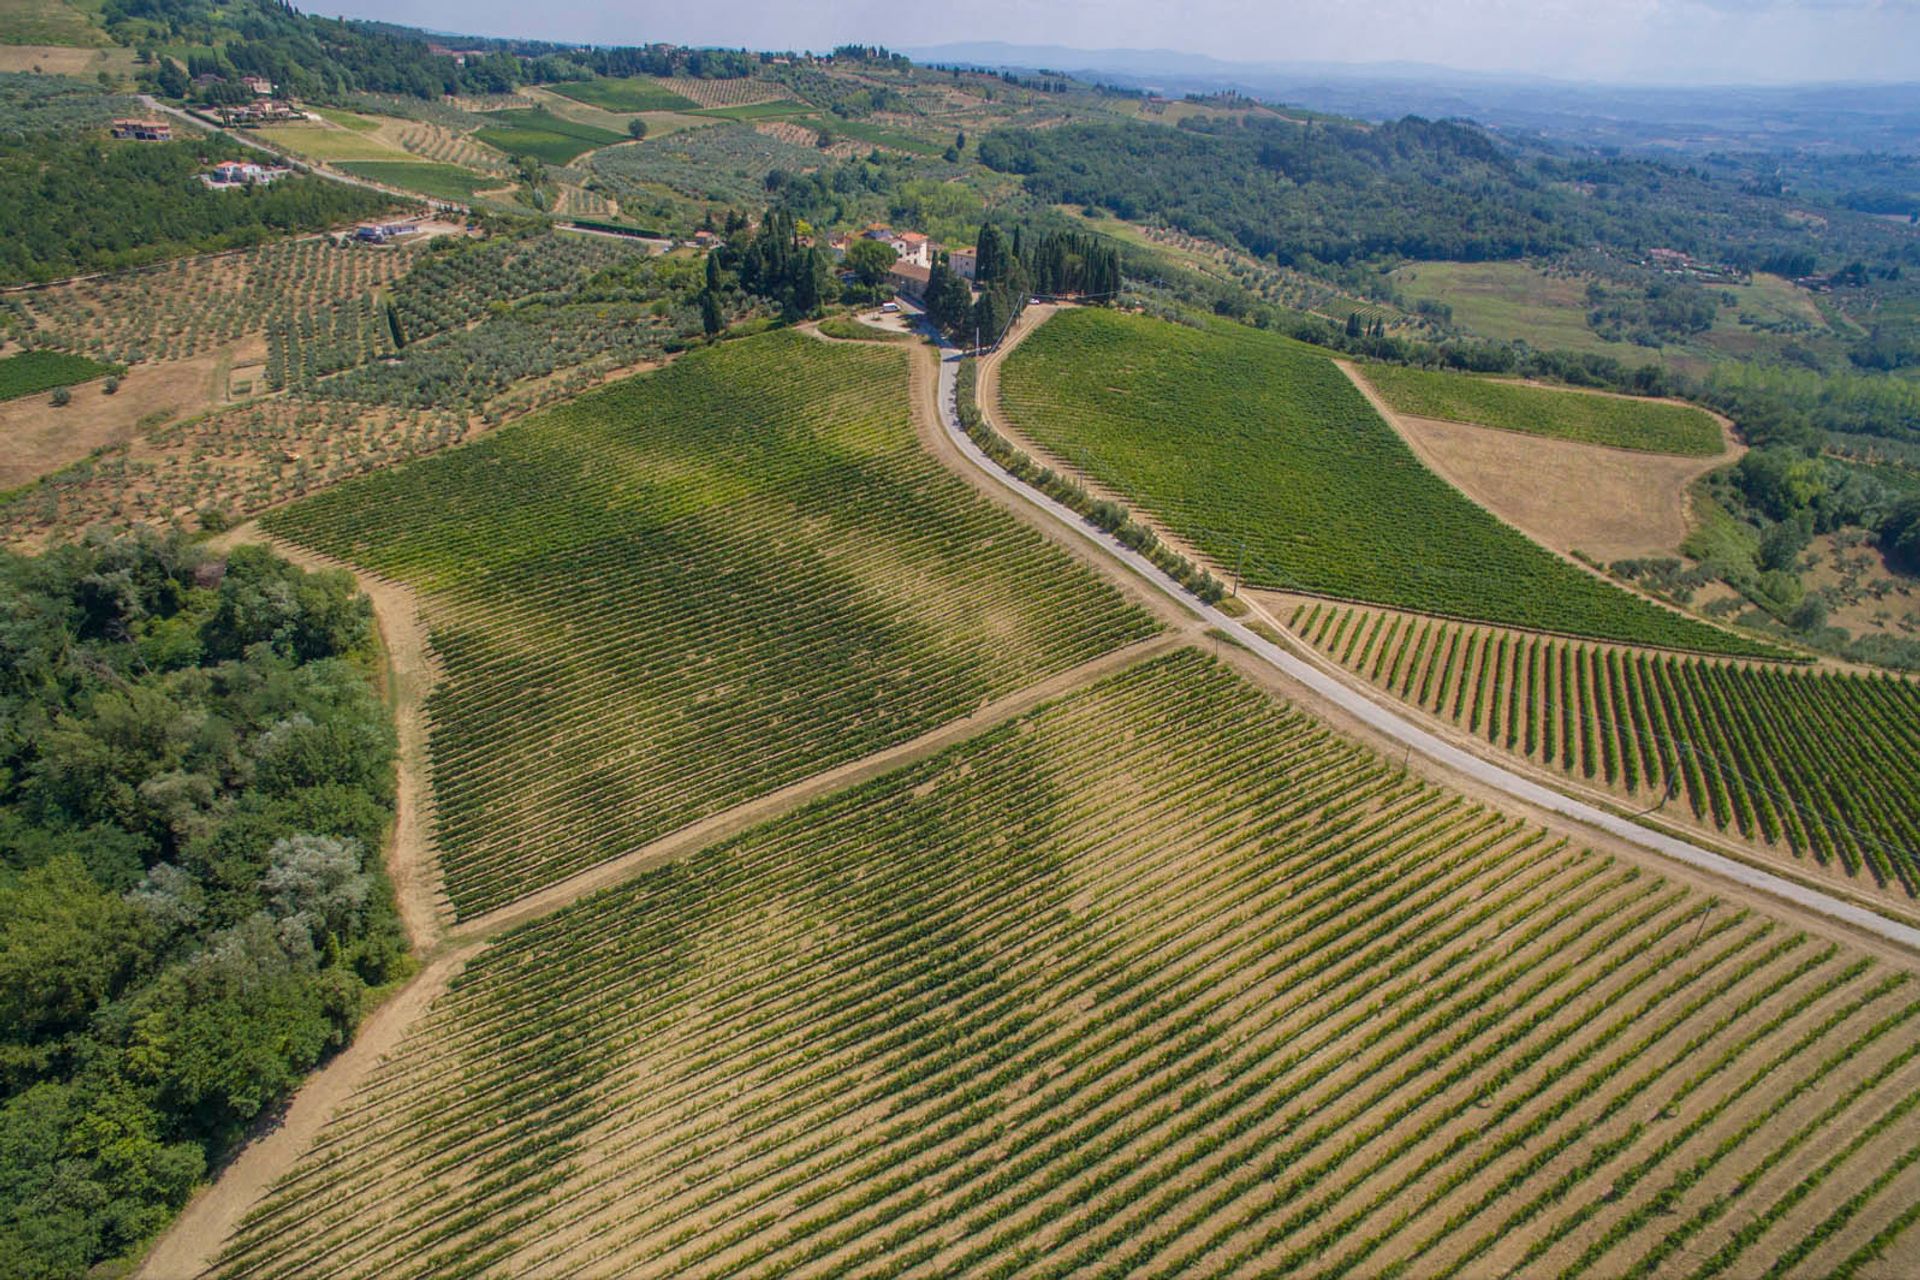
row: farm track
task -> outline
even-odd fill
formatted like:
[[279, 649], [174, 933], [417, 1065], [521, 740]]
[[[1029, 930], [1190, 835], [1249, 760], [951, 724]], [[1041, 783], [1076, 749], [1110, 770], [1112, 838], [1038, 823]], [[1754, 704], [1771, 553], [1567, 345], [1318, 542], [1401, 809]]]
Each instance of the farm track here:
[[830, 769], [675, 831], [662, 839], [463, 922], [450, 931], [454, 942], [486, 939], [560, 909], [582, 897], [622, 883], [836, 791], [855, 786], [933, 754], [1027, 712], [1048, 701], [1184, 643], [1186, 638], [1171, 632], [1111, 652], [1008, 695], [910, 741]]

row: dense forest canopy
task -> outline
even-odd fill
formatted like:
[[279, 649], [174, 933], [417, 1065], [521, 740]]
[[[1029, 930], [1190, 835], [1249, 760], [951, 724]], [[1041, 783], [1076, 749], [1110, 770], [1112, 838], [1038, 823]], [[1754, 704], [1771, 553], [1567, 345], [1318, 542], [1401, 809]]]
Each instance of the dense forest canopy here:
[[9, 1276], [69, 1277], [130, 1248], [164, 1224], [209, 1166], [318, 1059], [345, 1042], [373, 990], [395, 980], [409, 962], [377, 853], [392, 815], [394, 731], [367, 673], [373, 660], [370, 609], [345, 573], [304, 574], [257, 547], [217, 559], [177, 539], [150, 536], [94, 539], [34, 558], [0, 558], [0, 1255]]
[[1022, 176], [1029, 192], [1043, 202], [1099, 206], [1126, 218], [1153, 218], [1289, 266], [1395, 256], [1426, 260], [1491, 260], [1550, 254], [1604, 244], [1637, 249], [1664, 245], [1739, 265], [1758, 265], [1781, 251], [1911, 258], [1918, 250], [1862, 219], [1842, 218], [1822, 229], [1794, 220], [1779, 200], [1745, 191], [1732, 181], [1653, 161], [1597, 156], [1566, 158], [1517, 150], [1469, 124], [1408, 118], [1377, 126], [1252, 116], [1184, 122], [1177, 129], [1127, 122], [1070, 124], [1053, 130], [995, 129], [980, 141], [980, 159], [991, 168]]
[[0, 284], [51, 279], [88, 271], [132, 266], [179, 254], [243, 246], [371, 215], [392, 205], [391, 196], [312, 177], [296, 177], [240, 191], [213, 190], [196, 178], [214, 160], [247, 156], [237, 144], [213, 139], [137, 143], [47, 134], [0, 148]]
[[[164, 87], [171, 96], [182, 96], [187, 77], [260, 75], [273, 81], [282, 95], [326, 101], [357, 90], [435, 99], [441, 95], [507, 93], [521, 84], [638, 74], [731, 78], [747, 75], [760, 58], [740, 50], [689, 49], [663, 44], [583, 50], [544, 42], [447, 37], [461, 46], [458, 57], [420, 31], [383, 23], [312, 16], [270, 0], [105, 0], [100, 15], [108, 33], [120, 42], [150, 51], [164, 49], [186, 62], [186, 72]], [[154, 61], [155, 75], [172, 75]]]

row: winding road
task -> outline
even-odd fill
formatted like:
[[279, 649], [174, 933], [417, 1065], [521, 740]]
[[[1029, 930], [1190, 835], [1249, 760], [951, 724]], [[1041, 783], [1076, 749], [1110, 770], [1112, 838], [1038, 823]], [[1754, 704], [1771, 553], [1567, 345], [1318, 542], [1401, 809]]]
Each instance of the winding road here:
[[978, 470], [1021, 503], [1095, 545], [1202, 620], [1210, 628], [1375, 731], [1409, 748], [1423, 757], [1519, 801], [1601, 831], [1657, 855], [1913, 951], [1920, 951], [1920, 929], [1890, 920], [1870, 910], [1641, 825], [1550, 788], [1460, 748], [1268, 640], [1218, 608], [1202, 604], [1151, 561], [1080, 519], [1077, 513], [1001, 470], [967, 435], [958, 418], [956, 395], [961, 350], [941, 339], [938, 397], [940, 425], [952, 444]]

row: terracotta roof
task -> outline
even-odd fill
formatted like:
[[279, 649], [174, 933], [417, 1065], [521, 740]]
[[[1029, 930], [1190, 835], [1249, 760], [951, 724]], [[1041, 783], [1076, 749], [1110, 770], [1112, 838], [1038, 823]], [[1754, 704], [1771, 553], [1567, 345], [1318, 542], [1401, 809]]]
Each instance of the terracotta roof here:
[[897, 262], [889, 268], [889, 274], [903, 277], [925, 283], [930, 280], [930, 269], [912, 263], [902, 262]]

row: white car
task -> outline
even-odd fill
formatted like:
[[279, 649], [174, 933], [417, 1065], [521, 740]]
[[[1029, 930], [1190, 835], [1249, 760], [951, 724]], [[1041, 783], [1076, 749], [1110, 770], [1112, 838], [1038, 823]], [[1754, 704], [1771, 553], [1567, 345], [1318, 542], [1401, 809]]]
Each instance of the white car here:
[[895, 301], [889, 301], [882, 304], [881, 309], [882, 313], [897, 313], [900, 309], [899, 303]]

